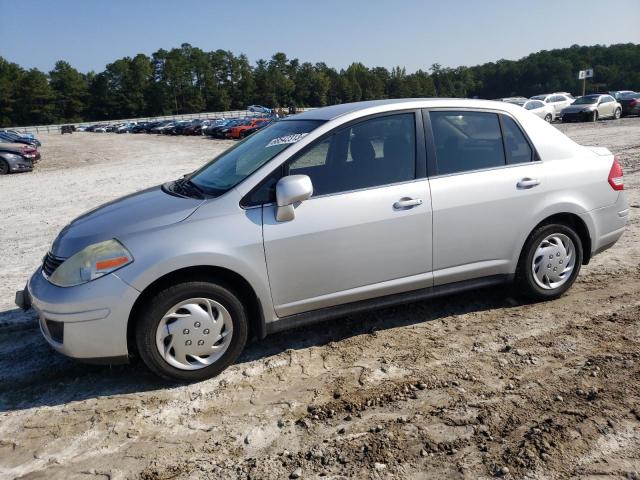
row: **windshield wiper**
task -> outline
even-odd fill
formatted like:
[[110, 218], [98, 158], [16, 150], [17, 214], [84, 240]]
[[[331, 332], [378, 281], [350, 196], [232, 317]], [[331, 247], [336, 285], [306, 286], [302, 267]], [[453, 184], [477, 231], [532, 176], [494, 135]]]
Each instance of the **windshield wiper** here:
[[201, 199], [205, 198], [206, 194], [203, 190], [189, 179], [185, 177], [176, 180], [173, 185], [173, 190], [180, 195], [188, 197], [193, 197]]
[[192, 191], [194, 191], [200, 194], [203, 198], [206, 196], [206, 192], [200, 187], [189, 179], [190, 178], [185, 178], [182, 183], [182, 186], [186, 187]]

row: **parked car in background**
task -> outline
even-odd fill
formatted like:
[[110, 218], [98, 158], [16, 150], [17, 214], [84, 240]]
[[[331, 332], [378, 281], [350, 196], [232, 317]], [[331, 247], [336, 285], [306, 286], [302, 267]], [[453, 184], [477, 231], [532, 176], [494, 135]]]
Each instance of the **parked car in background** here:
[[236, 121], [238, 119], [229, 119], [221, 118], [223, 119], [218, 119], [210, 121], [208, 125], [202, 128], [202, 135], [206, 135], [211, 136], [215, 129], [229, 125], [232, 121]]
[[276, 119], [272, 118], [270, 118], [268, 122], [262, 122], [250, 128], [246, 129], [241, 132], [241, 134], [240, 138], [244, 138], [258, 131], [276, 121]]
[[228, 130], [240, 124], [246, 120], [240, 119], [227, 119], [229, 120], [224, 120], [219, 123], [215, 125], [209, 126], [203, 133], [214, 138], [218, 138], [222, 139], [226, 138], [226, 134]]
[[177, 121], [170, 129], [166, 129], [163, 133], [173, 135], [182, 135], [184, 131], [184, 129], [190, 125], [191, 125], [191, 121]]
[[139, 122], [133, 126], [130, 131], [130, 133], [141, 133], [146, 132], [147, 129], [151, 122]]
[[560, 115], [562, 122], [597, 121], [598, 119], [607, 118], [619, 119], [621, 115], [622, 109], [621, 105], [610, 95], [606, 94], [593, 94], [580, 97], [573, 102], [573, 104], [563, 109]]
[[529, 99], [525, 97], [519, 97], [515, 96], [517, 97], [507, 97], [496, 99], [498, 101], [504, 101], [502, 102], [521, 104], [527, 101]]
[[501, 99], [506, 102], [515, 104], [520, 106], [550, 123], [556, 118], [555, 109], [549, 104], [547, 104], [540, 100], [531, 100], [524, 98], [516, 98], [505, 99]]
[[519, 294], [538, 301], [557, 299], [571, 287], [583, 266], [622, 237], [629, 216], [621, 166], [607, 148], [580, 146], [551, 125], [534, 118], [518, 106], [500, 102], [458, 99], [407, 99], [360, 102], [321, 108], [273, 123], [186, 177], [109, 202], [64, 226], [23, 291], [16, 292], [16, 304], [23, 308], [35, 307], [43, 337], [57, 351], [79, 359], [114, 363], [128, 361], [133, 349], [153, 372], [170, 380], [197, 381], [216, 375], [237, 359], [251, 336], [258, 337], [368, 309], [455, 294], [482, 287], [502, 289], [513, 282]]
[[134, 122], [130, 122], [128, 123], [122, 124], [117, 127], [116, 126], [115, 132], [119, 134], [126, 133], [130, 133], [133, 128], [137, 124]]
[[260, 118], [255, 118], [249, 119], [239, 125], [233, 127], [229, 129], [226, 133], [226, 138], [237, 139], [244, 138], [246, 130], [252, 129], [257, 126], [265, 125], [269, 122], [268, 118]]
[[606, 92], [619, 102], [620, 98], [626, 95], [636, 93], [636, 92], [628, 90], [621, 90], [617, 91], [612, 91]]
[[41, 142], [37, 139], [33, 137], [26, 137], [3, 129], [0, 133], [0, 139], [6, 142], [19, 143], [32, 146], [37, 148], [41, 146]]
[[205, 128], [212, 123], [210, 120], [205, 120], [195, 119], [190, 124], [183, 128], [182, 133], [184, 135], [202, 135], [203, 128]]
[[33, 170], [34, 165], [39, 161], [41, 157], [39, 152], [34, 147], [18, 143], [11, 143], [4, 141], [0, 141], [0, 175], [3, 175], [16, 172], [24, 172]]
[[3, 131], [14, 134], [15, 135], [21, 137], [30, 138], [34, 138], [34, 134], [23, 131], [21, 131], [10, 129], [4, 129]]
[[150, 127], [149, 133], [156, 134], [161, 134], [166, 128], [170, 128], [172, 127], [174, 122], [170, 121], [162, 121], [154, 125], [151, 129]]
[[61, 134], [64, 135], [65, 133], [72, 134], [76, 129], [74, 125], [62, 125], [60, 129]]
[[622, 116], [635, 115], [640, 115], [640, 93], [633, 92], [622, 95], [618, 100], [621, 106], [622, 110]]
[[565, 92], [560, 93], [556, 92], [557, 93], [537, 95], [532, 97], [531, 96], [531, 100], [539, 100], [550, 106], [554, 108], [554, 118], [558, 117], [561, 111], [566, 107], [572, 104], [574, 100], [574, 98]]
[[[158, 127], [163, 125], [166, 121], [154, 121], [146, 124], [143, 129], [143, 132], [148, 134], [151, 133], [154, 128]], [[157, 132], [152, 132], [155, 133]]]

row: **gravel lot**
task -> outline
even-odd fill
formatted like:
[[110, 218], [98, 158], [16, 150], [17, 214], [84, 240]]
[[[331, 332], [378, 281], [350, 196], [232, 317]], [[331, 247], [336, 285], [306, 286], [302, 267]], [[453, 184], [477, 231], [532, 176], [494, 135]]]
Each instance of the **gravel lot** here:
[[81, 212], [124, 194], [172, 179], [190, 171], [232, 143], [201, 138], [79, 133], [43, 136], [42, 161], [33, 173], [0, 177], [0, 243], [5, 254], [0, 262], [0, 478], [58, 479], [289, 478], [545, 478], [640, 478], [640, 122], [638, 118], [594, 123], [558, 127], [581, 144], [606, 146], [619, 155], [625, 169], [625, 183], [632, 208], [630, 227], [620, 242], [583, 269], [571, 292], [555, 302], [528, 304], [494, 293], [482, 292], [374, 311], [279, 335], [251, 345], [238, 363], [213, 380], [186, 386], [161, 384], [139, 364], [112, 368], [81, 365], [52, 352], [41, 338], [32, 316], [14, 309], [13, 292], [22, 287], [59, 230]]

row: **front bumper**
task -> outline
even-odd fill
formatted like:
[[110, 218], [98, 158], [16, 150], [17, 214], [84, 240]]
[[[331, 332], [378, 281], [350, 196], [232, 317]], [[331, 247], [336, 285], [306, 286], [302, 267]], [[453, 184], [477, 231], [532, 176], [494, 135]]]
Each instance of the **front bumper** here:
[[32, 162], [17, 162], [13, 164], [10, 164], [10, 171], [14, 173], [21, 172], [32, 171], [35, 160], [32, 164]]
[[562, 122], [579, 122], [590, 121], [593, 117], [593, 111], [584, 111], [580, 112], [562, 113], [561, 118]]
[[41, 268], [38, 268], [29, 281], [25, 292], [16, 295], [16, 303], [21, 301], [23, 309], [26, 305], [26, 298], [38, 315], [41, 331], [48, 343], [57, 351], [70, 357], [91, 362], [109, 359], [111, 363], [119, 363], [128, 358], [127, 337], [127, 326], [130, 312], [139, 293], [113, 273], [82, 285], [65, 288], [56, 286], [47, 281], [42, 274]]

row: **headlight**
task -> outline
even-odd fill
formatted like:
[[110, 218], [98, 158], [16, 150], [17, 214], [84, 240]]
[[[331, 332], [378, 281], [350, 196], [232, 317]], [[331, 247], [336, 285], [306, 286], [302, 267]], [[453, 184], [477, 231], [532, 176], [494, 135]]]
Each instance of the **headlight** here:
[[114, 239], [90, 245], [66, 260], [58, 267], [48, 279], [52, 284], [62, 287], [69, 287], [83, 284], [108, 274], [132, 262], [133, 258], [131, 254], [121, 243]]

